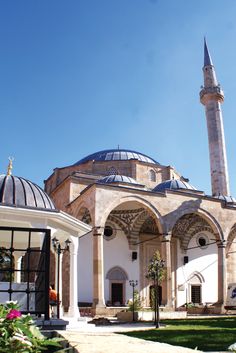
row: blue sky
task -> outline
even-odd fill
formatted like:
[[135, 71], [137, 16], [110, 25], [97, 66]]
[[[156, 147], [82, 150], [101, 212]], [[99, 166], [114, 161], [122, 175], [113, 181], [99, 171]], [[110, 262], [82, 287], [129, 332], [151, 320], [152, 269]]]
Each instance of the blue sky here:
[[223, 111], [231, 193], [236, 197], [236, 166], [235, 143], [236, 119], [235, 107], [236, 87], [236, 0], [200, 0], [196, 1], [182, 0], [0, 0], [0, 101], [1, 135], [0, 174], [6, 172], [9, 156], [15, 156], [13, 174], [25, 177], [43, 187], [43, 180], [49, 176], [55, 167], [61, 167], [72, 164], [89, 154], [100, 150], [119, 147], [140, 151], [166, 165], [172, 165], [196, 187], [210, 195], [210, 176], [207, 133], [204, 108], [199, 101], [199, 93], [203, 80], [202, 72], [203, 58], [203, 36], [207, 36], [208, 45], [216, 70], [218, 79], [225, 93]]

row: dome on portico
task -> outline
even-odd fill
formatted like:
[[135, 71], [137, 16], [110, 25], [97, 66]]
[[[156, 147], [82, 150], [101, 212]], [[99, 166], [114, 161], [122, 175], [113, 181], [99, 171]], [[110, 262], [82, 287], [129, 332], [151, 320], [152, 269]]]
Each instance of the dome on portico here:
[[231, 196], [220, 195], [218, 196], [214, 196], [217, 198], [223, 201], [227, 204], [235, 204], [236, 206], [236, 200], [235, 198]]
[[98, 180], [98, 183], [104, 184], [115, 183], [124, 183], [128, 184], [139, 185], [137, 181], [134, 179], [130, 177], [122, 175], [110, 175], [103, 177], [104, 178]]
[[167, 180], [157, 185], [153, 190], [155, 192], [163, 192], [166, 190], [179, 190], [183, 189], [188, 190], [198, 190], [186, 181], [179, 179], [170, 179], [172, 180]]

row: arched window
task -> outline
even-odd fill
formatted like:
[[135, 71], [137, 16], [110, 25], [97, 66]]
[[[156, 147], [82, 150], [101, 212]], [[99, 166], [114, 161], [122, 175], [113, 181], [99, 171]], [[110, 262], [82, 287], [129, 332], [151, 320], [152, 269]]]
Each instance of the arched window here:
[[106, 279], [113, 280], [128, 280], [128, 277], [125, 271], [120, 267], [116, 266], [117, 267], [114, 267], [107, 272]]
[[190, 302], [194, 304], [201, 304], [202, 302], [202, 284], [204, 281], [204, 279], [202, 275], [198, 272], [195, 272], [191, 274], [188, 281], [190, 289]]
[[116, 168], [112, 166], [112, 167], [108, 169], [107, 174], [108, 175], [117, 175], [118, 173], [117, 169]]
[[156, 174], [154, 170], [152, 168], [149, 172], [149, 180], [153, 182], [156, 182]]

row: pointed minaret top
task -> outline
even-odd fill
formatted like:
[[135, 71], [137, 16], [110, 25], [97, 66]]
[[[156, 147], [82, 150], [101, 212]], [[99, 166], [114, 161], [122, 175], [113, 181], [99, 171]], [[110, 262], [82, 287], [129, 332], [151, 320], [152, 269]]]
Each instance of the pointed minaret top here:
[[204, 36], [204, 66], [213, 66], [212, 60], [210, 55], [208, 49], [206, 41], [206, 39]]

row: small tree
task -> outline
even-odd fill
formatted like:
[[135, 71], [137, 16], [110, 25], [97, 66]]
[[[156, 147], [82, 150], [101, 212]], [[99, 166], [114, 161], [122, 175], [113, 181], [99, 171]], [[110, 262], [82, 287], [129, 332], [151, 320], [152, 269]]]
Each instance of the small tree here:
[[152, 291], [151, 292], [151, 306], [154, 310], [155, 308], [155, 302], [154, 298], [156, 297], [157, 283], [161, 284], [166, 275], [166, 270], [163, 266], [164, 264], [162, 259], [161, 261], [161, 257], [159, 251], [157, 250], [153, 255], [148, 266], [146, 278], [147, 278], [152, 281], [153, 285], [154, 286]]

